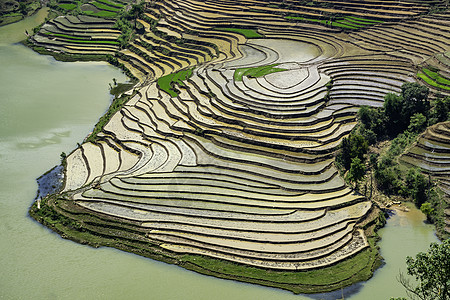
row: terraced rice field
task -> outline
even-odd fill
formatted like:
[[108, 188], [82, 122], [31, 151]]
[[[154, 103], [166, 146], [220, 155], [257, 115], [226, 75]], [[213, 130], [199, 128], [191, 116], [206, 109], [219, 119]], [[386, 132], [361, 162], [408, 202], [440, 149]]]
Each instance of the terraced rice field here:
[[[261, 1], [162, 1], [149, 5], [138, 22], [144, 27], [144, 32], [136, 37], [126, 49], [121, 50], [113, 43], [120, 33], [113, 29], [111, 21], [86, 17], [60, 17], [46, 24], [34, 38], [35, 43], [56, 51], [117, 53], [120, 62], [140, 81], [131, 100], [109, 120], [95, 142], [85, 142], [67, 157], [64, 191], [52, 207], [65, 217], [79, 221], [89, 234], [109, 240], [108, 245], [179, 264], [204, 273], [307, 292], [301, 281], [288, 284], [281, 279], [275, 284], [247, 275], [227, 274], [214, 271], [199, 261], [218, 259], [241, 266], [250, 266], [272, 272], [288, 272], [326, 269], [347, 261], [359, 261], [341, 279], [316, 287], [314, 291], [334, 289], [358, 280], [367, 279], [370, 275], [359, 276], [361, 270], [374, 271], [374, 259], [360, 260], [376, 250], [368, 237], [372, 232], [378, 210], [371, 202], [347, 187], [334, 166], [334, 152], [356, 123], [356, 113], [360, 105], [381, 106], [386, 92], [399, 92], [402, 83], [418, 80], [416, 67], [437, 54], [448, 53], [450, 41], [448, 30], [450, 14], [398, 21], [427, 11], [428, 3], [383, 1], [367, 6], [361, 1], [338, 2], [333, 9], [303, 6], [288, 0], [288, 8], [272, 7]], [[283, 17], [287, 14], [315, 17], [330, 11], [347, 15], [341, 22], [360, 30], [345, 32], [330, 24]]]
[[419, 167], [423, 172], [429, 174], [437, 181], [439, 186], [444, 193], [444, 197], [446, 201], [446, 205], [447, 209], [445, 209], [446, 219], [445, 221], [446, 225], [445, 229], [447, 233], [450, 233], [450, 122], [447, 121], [430, 127], [419, 138], [417, 142], [408, 152], [401, 156], [401, 162], [409, 166]]
[[117, 40], [121, 33], [120, 31], [114, 28], [114, 21], [87, 16], [79, 15], [81, 16], [60, 16], [44, 24], [39, 32], [32, 37], [32, 42], [37, 46], [43, 47], [51, 51], [69, 54], [92, 54], [96, 55], [115, 54], [119, 49], [119, 43]]

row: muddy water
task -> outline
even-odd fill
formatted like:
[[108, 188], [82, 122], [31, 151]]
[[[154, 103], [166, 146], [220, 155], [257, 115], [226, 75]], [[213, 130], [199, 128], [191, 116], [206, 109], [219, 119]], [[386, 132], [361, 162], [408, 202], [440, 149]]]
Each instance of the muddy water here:
[[[37, 191], [36, 178], [57, 164], [61, 152], [69, 153], [89, 132], [109, 103], [108, 86], [114, 77], [121, 81], [127, 80], [119, 71], [103, 63], [60, 63], [46, 56], [41, 56], [19, 44], [11, 44], [23, 38], [23, 22], [0, 28], [0, 240], [0, 299], [216, 299], [335, 299], [341, 297], [341, 293], [311, 296], [295, 296], [288, 292], [204, 276], [172, 266], [107, 248], [94, 249], [65, 240], [30, 219], [26, 213]], [[383, 238], [380, 244], [382, 253], [386, 260], [386, 265], [377, 272], [372, 280], [343, 291], [346, 299], [387, 299], [391, 296], [403, 296], [404, 292], [395, 279], [399, 269], [404, 269], [404, 257], [426, 249], [429, 243], [436, 240], [431, 227], [423, 223], [423, 216], [414, 209], [412, 212], [393, 215], [386, 226], [380, 233]], [[28, 29], [36, 25], [27, 18]]]

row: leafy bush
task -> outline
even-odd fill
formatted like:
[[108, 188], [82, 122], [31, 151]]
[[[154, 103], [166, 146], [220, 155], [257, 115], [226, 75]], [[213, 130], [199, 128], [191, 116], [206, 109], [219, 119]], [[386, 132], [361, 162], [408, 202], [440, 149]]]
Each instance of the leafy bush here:
[[361, 135], [352, 133], [349, 137], [342, 140], [341, 147], [340, 151], [339, 151], [336, 159], [346, 170], [350, 169], [353, 158], [357, 158], [361, 161], [364, 161], [364, 156], [367, 152], [368, 147], [368, 143], [366, 139]]
[[[430, 104], [428, 100], [429, 89], [416, 83], [406, 83], [402, 85], [402, 91], [400, 95], [389, 93], [385, 96], [385, 101], [382, 108], [371, 108], [367, 106], [362, 106], [358, 113], [358, 117], [362, 125], [360, 133], [372, 144], [385, 138], [393, 138], [407, 129], [412, 132], [420, 132], [427, 126], [430, 114]], [[450, 105], [450, 99], [448, 104], [439, 103], [440, 106]], [[439, 119], [444, 117], [440, 114]]]

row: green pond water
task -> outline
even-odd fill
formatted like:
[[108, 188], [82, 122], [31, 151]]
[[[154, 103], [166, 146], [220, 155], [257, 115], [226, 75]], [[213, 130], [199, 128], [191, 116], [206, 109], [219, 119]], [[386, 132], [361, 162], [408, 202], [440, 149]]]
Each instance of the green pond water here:
[[[299, 296], [285, 291], [204, 276], [177, 267], [108, 248], [93, 249], [61, 238], [28, 217], [27, 211], [36, 195], [37, 187], [35, 179], [59, 163], [60, 152], [69, 153], [90, 132], [100, 116], [104, 113], [111, 100], [108, 91], [108, 85], [114, 77], [120, 82], [126, 81], [125, 76], [118, 70], [104, 63], [61, 63], [47, 56], [39, 55], [19, 44], [13, 44], [23, 39], [24, 29], [29, 30], [45, 18], [46, 12], [42, 11], [23, 22], [0, 28], [0, 271], [0, 299], [332, 299], [340, 298], [342, 293], [310, 296]], [[383, 238], [379, 244], [386, 263], [370, 281], [343, 290], [346, 299], [387, 299], [391, 296], [404, 296], [404, 291], [395, 278], [400, 270], [405, 268], [405, 257], [427, 249], [430, 242], [437, 240], [431, 226], [423, 223], [423, 216], [414, 208], [411, 212], [394, 215], [390, 218], [386, 227], [379, 232]]]

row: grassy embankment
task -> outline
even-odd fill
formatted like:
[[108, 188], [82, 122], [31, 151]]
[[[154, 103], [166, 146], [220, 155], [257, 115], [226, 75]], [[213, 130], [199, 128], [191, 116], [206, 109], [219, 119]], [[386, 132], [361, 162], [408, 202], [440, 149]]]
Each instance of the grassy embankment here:
[[108, 246], [168, 263], [175, 264], [196, 272], [221, 278], [230, 279], [288, 290], [297, 293], [314, 293], [332, 291], [370, 278], [375, 270], [380, 266], [381, 260], [375, 243], [377, 239], [375, 230], [384, 224], [384, 216], [380, 214], [378, 209], [374, 209], [367, 219], [360, 225], [370, 237], [368, 239], [370, 246], [364, 250], [350, 258], [331, 266], [307, 271], [279, 271], [249, 266], [199, 255], [183, 254], [174, 253], [159, 246], [160, 243], [145, 238], [146, 230], [139, 226], [138, 222], [127, 221], [111, 218], [106, 219], [100, 215], [83, 209], [70, 200], [68, 194], [50, 196], [41, 201], [41, 209], [37, 209], [37, 203], [33, 204], [29, 212], [34, 219], [58, 233], [64, 238], [94, 247]]

